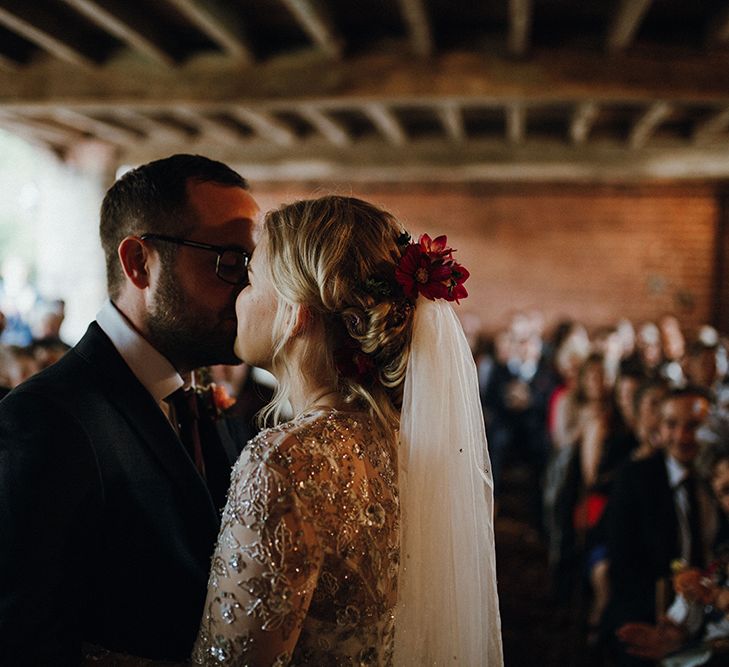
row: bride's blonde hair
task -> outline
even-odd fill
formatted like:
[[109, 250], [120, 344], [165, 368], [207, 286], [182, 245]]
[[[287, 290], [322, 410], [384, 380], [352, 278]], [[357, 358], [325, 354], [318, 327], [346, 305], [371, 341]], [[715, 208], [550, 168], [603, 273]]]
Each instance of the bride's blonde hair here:
[[[412, 332], [414, 305], [405, 299], [394, 278], [396, 265], [402, 254], [397, 242], [403, 231], [392, 215], [362, 200], [340, 196], [328, 196], [317, 199], [295, 202], [268, 213], [264, 225], [267, 239], [271, 279], [280, 298], [274, 326], [273, 370], [280, 382], [273, 400], [262, 413], [263, 420], [272, 415], [276, 421], [290, 394], [292, 377], [287, 357], [287, 344], [295, 330], [297, 305], [305, 308], [309, 316], [320, 320], [324, 334], [324, 345], [310, 344], [304, 355], [308, 370], [329, 386], [336, 386], [348, 403], [368, 410], [381, 425], [390, 429], [398, 429], [403, 388]], [[360, 373], [343, 372], [341, 359], [351, 360], [354, 354], [364, 365]]]

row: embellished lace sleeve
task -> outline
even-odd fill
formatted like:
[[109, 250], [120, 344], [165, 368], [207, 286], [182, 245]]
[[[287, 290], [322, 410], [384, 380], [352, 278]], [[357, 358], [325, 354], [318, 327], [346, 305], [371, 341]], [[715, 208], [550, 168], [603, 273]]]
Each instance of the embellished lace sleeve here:
[[262, 434], [247, 447], [234, 469], [217, 545], [213, 558], [204, 615], [192, 658], [195, 665], [286, 665], [290, 661], [319, 576], [323, 555], [314, 527], [296, 493], [296, 476], [266, 455], [270, 445]]

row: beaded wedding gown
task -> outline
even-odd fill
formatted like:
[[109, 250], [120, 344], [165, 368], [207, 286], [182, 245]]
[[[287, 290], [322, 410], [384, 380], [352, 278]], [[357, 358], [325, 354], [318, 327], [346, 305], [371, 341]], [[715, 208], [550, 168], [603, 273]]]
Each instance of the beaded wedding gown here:
[[399, 511], [396, 443], [381, 434], [367, 414], [317, 408], [291, 422], [262, 432], [248, 445], [234, 468], [228, 500], [213, 560], [203, 621], [193, 654], [194, 665], [391, 665], [393, 660], [394, 621], [399, 563]]

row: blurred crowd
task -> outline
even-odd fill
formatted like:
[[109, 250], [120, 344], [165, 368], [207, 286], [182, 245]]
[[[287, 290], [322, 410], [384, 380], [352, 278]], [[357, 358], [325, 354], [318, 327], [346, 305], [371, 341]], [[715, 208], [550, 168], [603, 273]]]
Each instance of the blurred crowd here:
[[65, 304], [63, 300], [43, 298], [31, 283], [27, 266], [19, 257], [10, 257], [3, 262], [0, 286], [0, 397], [5, 394], [30, 376], [53, 363], [70, 348], [61, 338], [61, 329], [65, 316]]
[[[687, 594], [680, 582], [692, 577], [714, 591], [720, 590], [728, 573], [726, 565], [717, 565], [729, 552], [729, 500], [729, 341], [708, 324], [686, 336], [678, 319], [671, 315], [636, 327], [627, 320], [590, 332], [578, 321], [561, 321], [547, 337], [539, 312], [520, 312], [492, 339], [481, 339], [475, 349], [488, 436], [497, 503], [512, 470], [529, 477], [528, 509], [534, 535], [547, 543], [554, 598], [579, 615], [587, 665], [651, 664], [662, 659], [669, 666], [705, 664], [721, 652], [720, 642], [729, 636], [729, 622], [714, 603], [702, 605], [696, 594]], [[708, 615], [721, 622], [707, 639]], [[724, 487], [716, 481], [722, 472]]]

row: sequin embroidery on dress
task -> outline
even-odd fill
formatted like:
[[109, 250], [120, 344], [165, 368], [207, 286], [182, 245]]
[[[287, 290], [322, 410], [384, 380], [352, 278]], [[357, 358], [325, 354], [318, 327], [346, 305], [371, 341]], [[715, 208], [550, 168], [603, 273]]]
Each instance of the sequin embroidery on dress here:
[[193, 652], [194, 665], [317, 665], [392, 665], [399, 554], [399, 515], [396, 449], [394, 440], [381, 434], [367, 414], [318, 409], [278, 427], [261, 432], [245, 449], [233, 470], [228, 498], [213, 560], [203, 621]]

